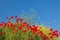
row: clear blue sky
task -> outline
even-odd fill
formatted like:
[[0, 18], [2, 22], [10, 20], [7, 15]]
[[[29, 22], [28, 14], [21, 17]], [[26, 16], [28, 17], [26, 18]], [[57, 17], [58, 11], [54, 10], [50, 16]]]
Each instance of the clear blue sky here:
[[[45, 24], [46, 26], [50, 26], [52, 28], [56, 29], [60, 31], [60, 0], [0, 0], [0, 22], [4, 20], [5, 22], [5, 16], [10, 16], [17, 15], [18, 16], [22, 13], [20, 12], [24, 10], [26, 15], [28, 14], [26, 13], [31, 11], [31, 9], [32, 7], [35, 11], [37, 16], [38, 15], [40, 17], [40, 21], [39, 19], [36, 20], [38, 24], [41, 23], [41, 24]], [[29, 15], [31, 14], [29, 13], [28, 13]], [[35, 15], [35, 17], [36, 17], [36, 16]]]

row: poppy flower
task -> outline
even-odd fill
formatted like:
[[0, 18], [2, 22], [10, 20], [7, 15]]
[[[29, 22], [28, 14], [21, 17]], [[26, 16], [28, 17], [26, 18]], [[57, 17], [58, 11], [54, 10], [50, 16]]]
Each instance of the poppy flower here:
[[27, 24], [26, 23], [26, 27], [29, 27], [31, 25]]
[[25, 22], [27, 21], [23, 22], [24, 25], [28, 23]]
[[59, 37], [59, 34], [56, 34], [57, 37]]
[[23, 30], [23, 32], [27, 32], [27, 30]]
[[50, 27], [50, 31], [53, 31], [52, 27], [51, 29]]
[[0, 27], [2, 27], [2, 24], [0, 24]]
[[14, 27], [11, 28], [13, 32], [15, 29]]
[[49, 32], [49, 36], [50, 35], [53, 33]]
[[21, 30], [22, 28], [22, 26], [18, 26], [18, 29]]
[[31, 27], [32, 32], [35, 34], [37, 32], [37, 28], [35, 27]]
[[49, 40], [48, 36], [44, 35], [42, 36], [43, 38], [43, 40]]
[[53, 31], [57, 33], [59, 31], [57, 30]]
[[51, 40], [53, 37], [51, 34], [50, 36]]
[[16, 19], [22, 21], [22, 18], [21, 18]]
[[5, 34], [2, 32], [0, 32], [0, 35]]
[[28, 39], [29, 40], [31, 40], [29, 36]]
[[40, 30], [39, 32], [40, 36], [44, 35], [44, 33]]
[[14, 32], [11, 33], [14, 34]]
[[13, 27], [14, 27], [14, 24], [10, 23], [10, 26]]

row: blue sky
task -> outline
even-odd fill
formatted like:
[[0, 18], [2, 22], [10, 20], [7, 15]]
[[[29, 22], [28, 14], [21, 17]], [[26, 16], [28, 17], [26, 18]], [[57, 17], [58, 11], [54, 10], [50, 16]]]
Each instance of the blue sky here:
[[[0, 23], [2, 21], [6, 21], [5, 16], [9, 16], [9, 17], [14, 15], [14, 16], [18, 15], [16, 16], [20, 16], [21, 12], [24, 11], [25, 13], [23, 14], [27, 15], [27, 14], [31, 16], [31, 13], [30, 12], [32, 8], [35, 12], [35, 18], [38, 20], [35, 20], [37, 24], [45, 24], [43, 25], [48, 26], [54, 29], [56, 29], [60, 31], [60, 0], [0, 0]], [[37, 17], [38, 14], [39, 20]]]

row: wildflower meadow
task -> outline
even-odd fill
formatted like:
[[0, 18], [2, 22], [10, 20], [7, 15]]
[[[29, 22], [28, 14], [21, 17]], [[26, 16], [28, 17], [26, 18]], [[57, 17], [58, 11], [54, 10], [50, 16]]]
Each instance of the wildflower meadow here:
[[[31, 25], [24, 20], [22, 19], [24, 18], [20, 18], [16, 16], [13, 16], [9, 18], [7, 17], [5, 18], [9, 20], [6, 22], [4, 22], [4, 21], [0, 23], [0, 40], [60, 40], [60, 32], [57, 30], [53, 30], [53, 28], [47, 28], [43, 26], [36, 25], [32, 24], [34, 25]], [[11, 20], [13, 20], [15, 18], [16, 19], [13, 23]]]

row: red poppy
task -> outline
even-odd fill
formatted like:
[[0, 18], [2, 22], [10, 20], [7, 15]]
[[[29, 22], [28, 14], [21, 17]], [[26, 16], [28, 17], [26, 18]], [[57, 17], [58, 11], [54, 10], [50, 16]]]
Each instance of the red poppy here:
[[22, 21], [22, 18], [21, 18], [16, 19]]
[[20, 31], [18, 30], [17, 28], [16, 32]]
[[0, 32], [1, 35], [5, 33], [1, 32]]
[[11, 33], [14, 34], [14, 32]]
[[31, 40], [29, 36], [28, 39], [29, 40]]
[[45, 34], [43, 37], [43, 40], [49, 40], [49, 39]]
[[22, 28], [22, 26], [18, 26], [18, 29], [21, 30]]
[[26, 23], [26, 27], [29, 27], [31, 25], [27, 24]]
[[16, 19], [16, 23], [18, 23], [18, 19]]
[[14, 27], [11, 28], [13, 32], [15, 29]]
[[5, 26], [4, 20], [2, 23], [1, 21], [1, 26]]
[[18, 23], [22, 24], [22, 18], [17, 18], [16, 21], [16, 23], [20, 24]]
[[23, 30], [23, 32], [27, 32], [27, 30]]
[[39, 32], [40, 36], [44, 35], [44, 33], [40, 30]]
[[10, 23], [10, 26], [13, 27], [14, 27], [14, 24]]
[[2, 27], [2, 24], [0, 24], [0, 27]]
[[51, 34], [50, 36], [51, 40], [53, 37]]
[[27, 21], [23, 22], [24, 25], [28, 24], [25, 22]]
[[57, 37], [59, 37], [59, 34], [56, 34]]
[[53, 33], [49, 32], [49, 36], [50, 35]]
[[37, 28], [35, 27], [31, 27], [31, 31], [35, 34], [37, 32]]
[[51, 29], [50, 27], [50, 31], [53, 31], [52, 27]]
[[53, 31], [56, 33], [59, 31], [57, 30]]

